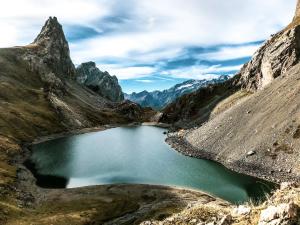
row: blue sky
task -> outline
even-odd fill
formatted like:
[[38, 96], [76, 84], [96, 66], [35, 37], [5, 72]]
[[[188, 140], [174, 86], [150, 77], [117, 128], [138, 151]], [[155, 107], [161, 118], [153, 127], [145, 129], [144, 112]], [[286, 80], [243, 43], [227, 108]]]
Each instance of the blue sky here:
[[164, 89], [188, 79], [196, 79], [213, 78], [222, 74], [235, 74], [246, 61], [247, 62], [264, 40], [281, 29], [291, 21], [296, 3], [296, 0], [203, 0], [71, 0], [12, 0], [1, 3], [0, 12], [0, 28], [3, 32], [0, 38], [0, 47], [29, 44], [38, 33], [48, 16], [57, 16], [63, 26], [70, 45], [72, 59], [76, 65], [88, 61], [95, 61], [101, 70], [105, 70], [119, 78], [121, 86], [125, 92], [148, 90]]

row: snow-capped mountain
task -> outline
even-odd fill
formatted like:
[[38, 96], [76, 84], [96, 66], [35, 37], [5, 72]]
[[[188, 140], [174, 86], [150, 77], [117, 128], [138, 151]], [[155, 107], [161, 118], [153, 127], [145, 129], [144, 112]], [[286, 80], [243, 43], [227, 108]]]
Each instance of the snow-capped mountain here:
[[158, 110], [164, 108], [164, 107], [183, 95], [191, 93], [197, 90], [210, 84], [214, 84], [223, 82], [229, 79], [231, 77], [227, 75], [223, 75], [218, 78], [209, 80], [205, 79], [201, 80], [189, 80], [174, 86], [169, 89], [162, 91], [155, 91], [151, 92], [145, 91], [138, 93], [133, 92], [132, 94], [124, 94], [125, 98], [139, 104], [144, 107], [151, 107]]

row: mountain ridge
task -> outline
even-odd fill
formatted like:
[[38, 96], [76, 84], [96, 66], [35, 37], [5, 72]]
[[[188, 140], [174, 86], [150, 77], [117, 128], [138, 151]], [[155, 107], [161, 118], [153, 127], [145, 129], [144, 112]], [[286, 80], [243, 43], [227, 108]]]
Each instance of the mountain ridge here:
[[162, 91], [154, 91], [150, 92], [146, 91], [147, 90], [137, 93], [133, 92], [132, 94], [125, 94], [125, 98], [139, 104], [144, 107], [150, 107], [159, 110], [176, 100], [177, 98], [182, 96], [193, 92], [199, 89], [207, 86], [213, 84], [221, 83], [226, 81], [231, 77], [227, 75], [220, 75], [220, 77], [212, 79], [207, 79], [197, 80], [193, 79], [185, 81], [181, 83], [177, 84], [170, 88]]
[[111, 76], [107, 71], [103, 72], [97, 68], [95, 62], [87, 62], [79, 65], [76, 69], [77, 75], [76, 74], [76, 79], [78, 83], [84, 85], [90, 89], [97, 93], [101, 96], [110, 100], [114, 102], [120, 102], [124, 100], [124, 95], [121, 87], [116, 76]]

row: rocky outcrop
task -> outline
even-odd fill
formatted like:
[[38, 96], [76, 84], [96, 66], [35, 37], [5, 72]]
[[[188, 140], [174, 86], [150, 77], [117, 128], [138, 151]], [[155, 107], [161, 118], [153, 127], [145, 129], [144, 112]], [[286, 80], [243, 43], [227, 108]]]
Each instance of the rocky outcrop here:
[[126, 100], [118, 104], [118, 106], [116, 110], [117, 113], [125, 116], [130, 122], [145, 121], [154, 123], [156, 125], [158, 121], [156, 119], [157, 112], [152, 109], [153, 108], [146, 107], [142, 107], [138, 104], [135, 103], [128, 100]]
[[300, 1], [298, 1], [297, 4], [295, 15], [292, 22], [286, 28], [274, 35], [273, 34], [254, 55], [251, 60], [251, 61], [244, 65], [240, 72], [239, 71], [238, 76], [240, 76], [240, 80], [238, 83], [241, 87], [246, 89], [249, 91], [256, 91], [262, 89], [269, 84], [276, 78], [283, 75], [300, 61]]
[[266, 209], [261, 212], [259, 223], [258, 225], [292, 225], [297, 223], [298, 221], [298, 205], [297, 205], [293, 203], [284, 203], [277, 206], [273, 206], [273, 205], [270, 206]]
[[239, 85], [246, 89], [250, 91], [254, 91], [259, 90], [263, 88], [269, 84], [276, 78], [282, 75], [299, 62], [300, 58], [300, 26], [297, 25], [291, 29], [284, 30], [278, 33], [265, 42], [261, 48], [255, 53], [250, 62], [247, 63], [242, 69], [239, 74], [240, 78]]
[[189, 94], [196, 91], [201, 88], [206, 87], [209, 85], [222, 83], [226, 81], [230, 78], [228, 75], [223, 75], [217, 78], [208, 80], [207, 79], [199, 80], [189, 80], [182, 83], [176, 85], [166, 90], [149, 92], [145, 91], [139, 93], [125, 94], [125, 98], [139, 104], [144, 107], [151, 107], [155, 109], [160, 110], [176, 100], [178, 98], [186, 94]]
[[116, 76], [111, 76], [107, 71], [103, 72], [99, 70], [94, 62], [86, 62], [88, 63], [83, 63], [79, 66], [77, 68], [77, 76], [76, 78], [78, 83], [82, 84], [86, 86], [103, 97], [115, 102], [119, 102], [124, 100], [124, 96], [121, 87], [118, 82], [118, 80]]

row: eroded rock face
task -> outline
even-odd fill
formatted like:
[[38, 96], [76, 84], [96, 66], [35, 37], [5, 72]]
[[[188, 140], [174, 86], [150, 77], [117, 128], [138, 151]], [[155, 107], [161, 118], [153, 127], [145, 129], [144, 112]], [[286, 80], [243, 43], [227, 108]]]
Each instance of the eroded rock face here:
[[83, 63], [76, 69], [77, 71], [77, 82], [86, 86], [103, 97], [115, 102], [119, 102], [124, 100], [124, 96], [121, 88], [118, 82], [118, 80], [116, 76], [112, 76], [107, 72], [103, 72], [99, 70], [94, 62], [86, 62], [88, 63]]
[[293, 28], [284, 30], [271, 37], [268, 41], [266, 41], [263, 45], [254, 55], [249, 63], [245, 64], [239, 74], [241, 78], [240, 79], [239, 84], [244, 88], [250, 91], [255, 91], [263, 88], [270, 83], [277, 77], [282, 75], [288, 70], [299, 62], [300, 56], [300, 26], [294, 26]]
[[300, 60], [300, 1], [298, 0], [294, 18], [292, 22], [283, 30], [274, 35], [272, 35], [270, 39], [266, 41], [260, 49], [255, 53], [250, 62], [244, 65], [240, 72], [238, 74], [240, 77], [238, 84], [249, 91], [254, 91], [262, 89], [270, 83], [276, 78], [284, 74], [291, 68], [297, 64]]

